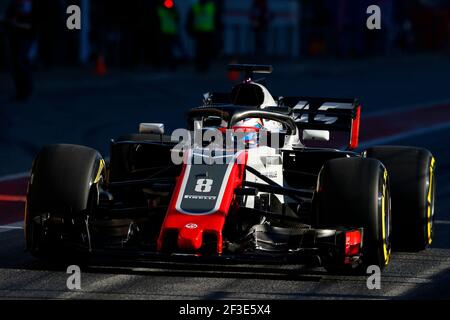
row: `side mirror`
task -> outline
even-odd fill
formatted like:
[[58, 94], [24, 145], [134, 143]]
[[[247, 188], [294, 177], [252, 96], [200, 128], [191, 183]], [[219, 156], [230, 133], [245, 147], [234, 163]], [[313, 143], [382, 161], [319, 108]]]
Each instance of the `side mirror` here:
[[160, 135], [164, 134], [164, 124], [160, 123], [140, 123], [139, 128], [139, 133], [144, 134], [160, 134]]
[[325, 141], [329, 141], [330, 139], [330, 132], [326, 130], [316, 130], [307, 129], [303, 130], [303, 140], [308, 140]]

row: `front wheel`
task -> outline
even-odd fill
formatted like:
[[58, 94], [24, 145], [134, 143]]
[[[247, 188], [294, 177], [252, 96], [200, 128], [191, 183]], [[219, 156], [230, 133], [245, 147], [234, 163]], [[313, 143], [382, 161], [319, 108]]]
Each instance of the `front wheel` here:
[[105, 163], [98, 152], [93, 149], [82, 146], [61, 144], [47, 146], [42, 149], [34, 161], [28, 188], [25, 216], [25, 235], [27, 249], [35, 256], [41, 258], [57, 258], [71, 251], [68, 244], [86, 248], [90, 248], [90, 242], [88, 226], [86, 219], [88, 212], [98, 200], [98, 187], [102, 182], [105, 171]]
[[[354, 158], [332, 159], [325, 163], [319, 175], [317, 192], [315, 200], [317, 217], [317, 223], [319, 227], [340, 228], [363, 228], [363, 239], [361, 263], [354, 271], [360, 271], [364, 267], [375, 265], [382, 269], [388, 264], [391, 253], [391, 226], [390, 193], [388, 172], [380, 161], [374, 159]], [[344, 269], [343, 261], [330, 261], [326, 266], [329, 270]]]

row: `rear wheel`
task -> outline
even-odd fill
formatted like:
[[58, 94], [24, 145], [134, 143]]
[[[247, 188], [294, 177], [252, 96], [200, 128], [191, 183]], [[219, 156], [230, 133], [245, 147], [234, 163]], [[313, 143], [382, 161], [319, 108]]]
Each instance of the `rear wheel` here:
[[393, 248], [397, 250], [417, 251], [422, 250], [432, 243], [435, 200], [435, 160], [432, 154], [428, 150], [419, 148], [396, 146], [381, 146], [371, 148], [365, 151], [363, 155], [368, 158], [375, 158], [382, 162], [386, 167], [389, 173], [391, 184], [393, 219]]
[[[379, 161], [374, 159], [354, 158], [332, 159], [325, 163], [319, 175], [318, 189], [315, 200], [317, 212], [317, 225], [322, 228], [335, 228], [339, 227], [352, 228], [364, 228], [361, 264], [353, 270], [362, 271], [365, 266], [376, 265], [382, 269], [388, 264], [391, 252], [391, 225], [390, 202], [390, 191], [387, 171]], [[344, 267], [344, 261], [331, 259], [325, 266], [331, 271], [344, 271], [351, 267]]]
[[98, 202], [98, 189], [105, 174], [105, 164], [99, 153], [93, 149], [86, 147], [66, 144], [45, 146], [34, 160], [27, 196], [27, 203], [25, 215], [25, 232], [27, 249], [34, 255], [41, 258], [62, 258], [68, 255], [73, 257], [77, 251], [72, 249], [78, 246], [86, 248], [90, 248], [90, 237], [86, 219], [89, 213]]

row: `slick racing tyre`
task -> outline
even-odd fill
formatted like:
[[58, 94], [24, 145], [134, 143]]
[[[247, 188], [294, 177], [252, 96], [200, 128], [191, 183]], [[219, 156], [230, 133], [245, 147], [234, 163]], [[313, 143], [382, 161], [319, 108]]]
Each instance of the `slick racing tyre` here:
[[71, 251], [67, 244], [77, 244], [85, 247], [89, 245], [89, 231], [87, 230], [86, 215], [98, 202], [98, 189], [105, 175], [105, 163], [98, 152], [88, 147], [73, 145], [62, 144], [46, 146], [40, 152], [33, 163], [27, 196], [27, 203], [25, 213], [25, 233], [27, 249], [34, 255], [40, 258], [50, 258], [61, 257]]
[[435, 160], [432, 154], [428, 150], [419, 148], [396, 146], [381, 146], [371, 148], [363, 152], [364, 157], [377, 159], [383, 163], [387, 169], [389, 173], [391, 188], [393, 220], [393, 225], [392, 242], [394, 250], [417, 251], [422, 250], [432, 243], [433, 235], [433, 228], [435, 201]]
[[380, 161], [374, 159], [354, 158], [342, 158], [327, 161], [322, 168], [319, 175], [318, 186], [315, 202], [317, 213], [317, 223], [320, 228], [363, 228], [363, 241], [361, 263], [353, 269], [344, 266], [344, 261], [330, 261], [324, 266], [330, 271], [352, 271], [359, 272], [369, 265], [376, 265], [382, 269], [388, 264], [391, 252], [391, 230], [390, 196], [388, 175], [386, 170]]

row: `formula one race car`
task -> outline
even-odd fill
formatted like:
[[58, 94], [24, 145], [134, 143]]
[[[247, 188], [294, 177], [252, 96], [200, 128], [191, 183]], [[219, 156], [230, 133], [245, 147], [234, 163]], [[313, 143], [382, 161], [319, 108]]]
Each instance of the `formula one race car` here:
[[[339, 99], [300, 97], [273, 97], [263, 85], [253, 79], [254, 73], [271, 73], [271, 66], [251, 65], [229, 65], [231, 71], [245, 73], [245, 81], [234, 86], [230, 93], [206, 93], [201, 106], [187, 111], [187, 130], [174, 130], [172, 135], [165, 135], [163, 124], [141, 123], [139, 133], [125, 135], [111, 141], [109, 163], [105, 162], [98, 152], [88, 147], [62, 144], [45, 146], [34, 160], [28, 189], [25, 228], [27, 250], [39, 258], [56, 258], [104, 254], [116, 257], [135, 255], [141, 259], [172, 260], [186, 259], [197, 262], [222, 261], [291, 263], [320, 265], [334, 272], [361, 270], [368, 265], [387, 266], [392, 249], [416, 251], [424, 249], [432, 242], [433, 230], [435, 185], [434, 180], [435, 159], [429, 151], [419, 148], [392, 146], [379, 146], [357, 153], [361, 106], [356, 99]], [[343, 137], [347, 140], [342, 148], [327, 145]]]

